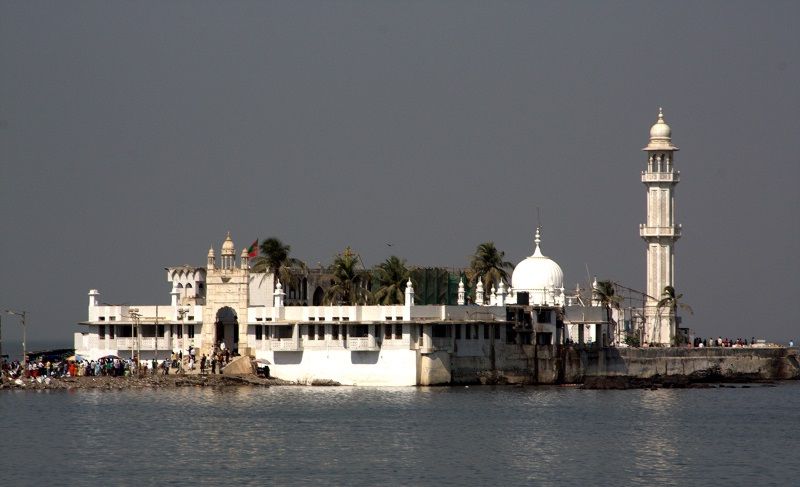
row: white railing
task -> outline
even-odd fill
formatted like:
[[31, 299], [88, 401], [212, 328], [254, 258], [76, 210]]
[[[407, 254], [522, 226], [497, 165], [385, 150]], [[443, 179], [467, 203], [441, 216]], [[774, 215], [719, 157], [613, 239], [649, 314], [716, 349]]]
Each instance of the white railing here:
[[665, 226], [651, 227], [644, 224], [640, 224], [640, 237], [681, 237], [681, 229], [680, 225], [672, 226]]
[[298, 338], [276, 339], [272, 338], [270, 341], [271, 350], [276, 351], [299, 351], [303, 349]]
[[380, 348], [376, 341], [375, 336], [368, 336], [366, 337], [348, 337], [347, 341], [347, 345], [348, 349], [356, 351], [372, 351], [379, 350]]
[[680, 172], [668, 173], [652, 173], [642, 172], [642, 182], [680, 182]]

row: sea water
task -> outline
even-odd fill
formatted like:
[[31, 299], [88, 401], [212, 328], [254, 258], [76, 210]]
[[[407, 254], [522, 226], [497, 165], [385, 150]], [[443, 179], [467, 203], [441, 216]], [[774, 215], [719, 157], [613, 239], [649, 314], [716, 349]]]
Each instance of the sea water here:
[[0, 391], [0, 485], [558, 485], [800, 485], [800, 411], [800, 383], [789, 382], [770, 387], [755, 384], [745, 388], [677, 389], [605, 391], [560, 387], [439, 387], [435, 388], [271, 387], [182, 388], [150, 390]]

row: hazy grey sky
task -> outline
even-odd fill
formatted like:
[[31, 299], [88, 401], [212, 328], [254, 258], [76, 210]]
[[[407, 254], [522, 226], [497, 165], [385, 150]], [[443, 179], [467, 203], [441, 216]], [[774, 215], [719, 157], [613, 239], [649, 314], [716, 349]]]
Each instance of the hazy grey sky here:
[[[229, 229], [239, 249], [258, 238], [277, 236], [292, 246], [293, 254], [316, 266], [350, 244], [370, 266], [395, 253], [413, 264], [463, 266], [478, 243], [492, 239], [515, 263], [531, 253], [537, 206], [542, 212], [544, 253], [561, 264], [569, 289], [592, 274], [644, 290], [645, 246], [637, 231], [645, 216], [645, 189], [640, 180], [649, 129], [662, 105], [678, 148], [677, 221], [683, 224], [684, 237], [677, 243], [676, 286], [696, 312], [684, 322], [702, 335], [758, 336], [781, 340], [800, 336], [794, 310], [799, 293], [800, 201], [797, 143], [800, 132], [800, 2], [698, 2], [230, 1], [104, 1], [0, 2], [0, 270], [0, 306], [30, 311], [29, 340], [69, 339], [86, 317], [87, 289], [99, 288], [106, 303], [169, 303], [164, 266], [203, 263], [210, 244], [218, 247]], [[10, 342], [21, 334], [14, 318], [3, 316], [3, 339]]]

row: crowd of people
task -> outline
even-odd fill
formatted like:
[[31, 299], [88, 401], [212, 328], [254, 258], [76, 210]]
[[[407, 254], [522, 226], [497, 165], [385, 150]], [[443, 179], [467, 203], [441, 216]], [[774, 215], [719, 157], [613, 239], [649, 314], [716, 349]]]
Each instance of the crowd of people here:
[[702, 338], [698, 337], [694, 339], [693, 346], [698, 348], [709, 347], [734, 347], [732, 348], [752, 346], [757, 344], [755, 337], [751, 337], [750, 342], [746, 339], [738, 338], [735, 340], [727, 338], [717, 337], [719, 338]]
[[138, 371], [139, 376], [148, 375], [168, 375], [172, 373], [200, 373], [221, 374], [224, 366], [231, 361], [232, 355], [222, 343], [215, 346], [210, 356], [202, 355], [198, 361], [196, 347], [190, 346], [185, 355], [182, 350], [173, 353], [170, 359], [158, 361], [156, 359], [137, 361], [132, 358], [126, 359], [115, 356], [109, 356], [94, 360], [88, 360], [77, 356], [58, 360], [49, 360], [43, 357], [28, 360], [27, 364], [16, 361], [0, 360], [0, 372], [3, 377], [13, 380], [26, 376], [34, 379], [49, 377], [54, 378], [91, 376], [129, 377]]

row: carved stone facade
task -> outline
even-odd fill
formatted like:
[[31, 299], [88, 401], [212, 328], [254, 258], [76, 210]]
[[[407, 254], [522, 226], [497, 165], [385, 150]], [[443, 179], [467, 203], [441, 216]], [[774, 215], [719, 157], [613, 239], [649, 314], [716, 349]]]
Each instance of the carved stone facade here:
[[201, 353], [209, 354], [215, 345], [223, 343], [230, 350], [238, 350], [240, 354], [247, 354], [247, 315], [249, 303], [249, 295], [248, 288], [250, 272], [247, 254], [243, 251], [238, 267], [236, 263], [235, 248], [229, 233], [222, 246], [219, 266], [217, 263], [212, 248], [209, 252], [206, 274], [206, 296], [203, 312], [201, 335]]

